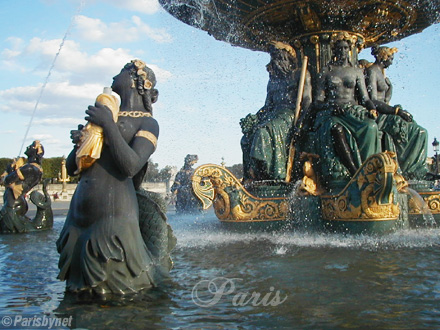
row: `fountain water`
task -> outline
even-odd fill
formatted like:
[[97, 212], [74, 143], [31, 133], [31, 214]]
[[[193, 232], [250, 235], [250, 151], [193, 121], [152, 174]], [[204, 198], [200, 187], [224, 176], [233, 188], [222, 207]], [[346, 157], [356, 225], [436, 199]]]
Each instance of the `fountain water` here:
[[432, 227], [436, 227], [437, 225], [432, 213], [425, 201], [419, 193], [415, 190], [411, 188], [407, 187], [405, 190], [411, 197], [414, 203], [416, 208], [419, 210], [422, 215], [424, 221], [423, 226]]
[[59, 46], [57, 53], [56, 53], [49, 69], [48, 73], [40, 90], [40, 92], [35, 104], [33, 111], [26, 130], [20, 150], [18, 155], [20, 156], [27, 138], [27, 136], [32, 125], [32, 123], [40, 101], [45, 89], [51, 75], [52, 71], [59, 56], [66, 40], [74, 23], [76, 16], [80, 14], [85, 5], [85, 0], [81, 0], [77, 10], [76, 15], [73, 16], [65, 33]]

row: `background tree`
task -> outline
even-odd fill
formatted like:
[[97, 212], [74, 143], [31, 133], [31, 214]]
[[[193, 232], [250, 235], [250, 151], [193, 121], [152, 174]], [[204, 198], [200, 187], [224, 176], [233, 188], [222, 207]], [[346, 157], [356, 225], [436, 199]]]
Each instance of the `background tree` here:
[[144, 178], [144, 182], [158, 182], [159, 172], [159, 167], [158, 163], [155, 163], [151, 160], [152, 161], [148, 161], [148, 168], [146, 174]]
[[159, 171], [158, 178], [161, 182], [166, 182], [169, 180], [170, 180], [172, 172], [172, 166], [167, 165]]
[[231, 166], [226, 166], [226, 167], [236, 178], [241, 179], [243, 176], [243, 164], [235, 164]]
[[4, 172], [6, 170], [7, 166], [11, 164], [13, 161], [13, 159], [9, 158], [0, 158], [0, 174]]
[[46, 178], [57, 179], [61, 176], [61, 172], [63, 157], [55, 157], [51, 158], [43, 158], [42, 164], [43, 170], [43, 178]]

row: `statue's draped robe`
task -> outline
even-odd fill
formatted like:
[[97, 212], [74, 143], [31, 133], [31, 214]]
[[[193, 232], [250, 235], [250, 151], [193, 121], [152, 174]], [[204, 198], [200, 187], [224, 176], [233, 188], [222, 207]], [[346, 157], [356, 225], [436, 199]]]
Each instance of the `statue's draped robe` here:
[[426, 129], [418, 125], [415, 121], [409, 122], [403, 120], [400, 116], [392, 115], [380, 114], [377, 121], [379, 129], [383, 134], [384, 149], [396, 152], [399, 165], [403, 175], [407, 179], [424, 179], [428, 170], [426, 164], [428, 140], [428, 134]]
[[291, 132], [294, 120], [294, 108], [290, 105], [279, 105], [273, 112], [269, 119], [260, 124], [254, 133], [250, 152], [251, 162], [259, 162], [250, 166], [255, 168], [258, 167], [263, 170], [267, 177], [273, 180], [285, 180], [287, 164], [289, 153], [289, 148], [291, 137]]
[[337, 124], [342, 126], [354, 160], [355, 166], [359, 168], [368, 157], [374, 154], [381, 152], [381, 147], [378, 127], [375, 121], [368, 116], [368, 110], [359, 105], [345, 105], [343, 114], [339, 115], [334, 115], [332, 110], [324, 110], [317, 113], [314, 125], [314, 130], [316, 134], [315, 149], [320, 158], [321, 172], [326, 181], [340, 177], [341, 173], [349, 174], [343, 166], [336, 151], [333, 137], [331, 131], [332, 127]]

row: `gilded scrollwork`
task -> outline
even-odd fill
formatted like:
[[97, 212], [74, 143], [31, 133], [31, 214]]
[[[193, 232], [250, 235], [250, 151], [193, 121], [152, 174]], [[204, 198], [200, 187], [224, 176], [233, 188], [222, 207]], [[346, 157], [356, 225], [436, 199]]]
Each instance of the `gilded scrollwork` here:
[[[399, 205], [396, 198], [397, 190], [396, 174], [398, 167], [395, 154], [391, 152], [384, 152], [369, 157], [356, 174], [339, 194], [335, 195], [325, 195], [321, 196], [322, 211], [324, 220], [366, 221], [397, 219], [399, 216]], [[403, 185], [401, 176], [397, 176], [400, 185]]]
[[[419, 192], [420, 197], [421, 197], [427, 206], [427, 209], [433, 214], [440, 214], [440, 192]], [[410, 197], [408, 201], [408, 213], [411, 214], [421, 214], [425, 212], [416, 200], [412, 197]]]
[[225, 168], [221, 166], [211, 164], [203, 165], [196, 169], [193, 178], [193, 189], [196, 195], [202, 202], [205, 209], [212, 205], [218, 218], [222, 221], [238, 222], [255, 221], [263, 221], [286, 220], [289, 210], [286, 198], [282, 197], [270, 198], [259, 198], [249, 193], [235, 176]]

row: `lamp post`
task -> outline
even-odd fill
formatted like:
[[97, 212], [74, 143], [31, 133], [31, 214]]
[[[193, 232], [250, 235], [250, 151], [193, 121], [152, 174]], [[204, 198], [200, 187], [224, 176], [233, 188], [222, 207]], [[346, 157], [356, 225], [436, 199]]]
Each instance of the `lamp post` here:
[[440, 144], [438, 140], [435, 137], [433, 142], [434, 143], [432, 143], [435, 154], [436, 163], [436, 167], [435, 174], [438, 175], [439, 173], [439, 161], [438, 157], [439, 145]]
[[62, 182], [62, 193], [68, 192], [67, 191], [67, 182], [71, 181], [70, 180], [67, 174], [66, 163], [66, 159], [63, 157], [61, 165], [61, 176], [59, 179], [60, 182]]

